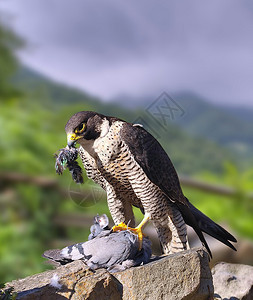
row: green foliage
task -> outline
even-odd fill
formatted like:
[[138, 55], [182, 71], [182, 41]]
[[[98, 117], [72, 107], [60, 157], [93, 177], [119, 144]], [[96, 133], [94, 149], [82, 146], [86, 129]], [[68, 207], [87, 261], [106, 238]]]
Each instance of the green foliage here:
[[253, 239], [253, 234], [252, 229], [253, 221], [252, 217], [253, 213], [252, 180], [253, 182], [253, 167], [244, 172], [239, 172], [237, 168], [231, 163], [224, 163], [224, 172], [220, 175], [203, 172], [202, 174], [197, 176], [200, 180], [220, 185], [222, 182], [222, 185], [234, 188], [235, 192], [233, 196], [228, 196], [206, 193], [202, 191], [198, 191], [194, 189], [188, 188], [183, 189], [185, 194], [192, 203], [199, 209], [206, 214], [212, 219], [217, 222], [226, 224], [230, 226], [236, 234], [237, 237], [245, 237]]
[[17, 61], [15, 54], [16, 50], [23, 46], [23, 41], [6, 25], [0, 22], [0, 101], [6, 98], [6, 97], [13, 96], [13, 94], [17, 94], [17, 90], [11, 85], [10, 80], [11, 76], [18, 66]]

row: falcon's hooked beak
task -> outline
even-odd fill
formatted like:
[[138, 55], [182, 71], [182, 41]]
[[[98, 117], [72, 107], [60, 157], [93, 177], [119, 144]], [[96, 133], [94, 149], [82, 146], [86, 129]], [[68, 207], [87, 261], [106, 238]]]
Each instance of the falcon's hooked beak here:
[[72, 134], [68, 134], [67, 137], [67, 143], [69, 147], [72, 147], [77, 140], [83, 137], [84, 136], [79, 136], [75, 133], [70, 133]]

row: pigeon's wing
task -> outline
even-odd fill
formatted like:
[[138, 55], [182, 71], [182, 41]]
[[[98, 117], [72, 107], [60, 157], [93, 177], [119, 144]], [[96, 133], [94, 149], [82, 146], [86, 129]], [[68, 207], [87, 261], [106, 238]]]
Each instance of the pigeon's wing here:
[[133, 257], [138, 251], [138, 244], [139, 246], [138, 240], [136, 236], [133, 238], [129, 238], [129, 234], [132, 235], [131, 233], [125, 231], [121, 231], [123, 232], [112, 233], [108, 236], [92, 240], [94, 242], [89, 244], [85, 243], [84, 246], [84, 253], [92, 253], [92, 257], [88, 261], [99, 267], [105, 267], [107, 268], [117, 264], [121, 263], [129, 258]]
[[134, 257], [134, 253], [138, 252], [138, 242], [137, 237], [133, 238], [129, 238], [129, 234], [132, 235], [131, 233], [125, 231], [121, 231], [123, 232], [112, 233], [106, 236], [101, 233], [101, 237], [99, 236], [91, 240], [84, 243], [81, 243], [66, 247], [60, 252], [62, 256], [67, 259], [76, 260], [81, 259], [85, 261], [90, 267], [94, 269], [103, 267], [107, 268], [112, 266], [115, 264], [121, 263], [129, 258]]
[[115, 264], [108, 268], [108, 271], [111, 273], [122, 271], [131, 267], [132, 267], [148, 263], [150, 260], [152, 254], [151, 243], [149, 239], [148, 238], [144, 238], [142, 244], [142, 249], [137, 251], [137, 247], [136, 249], [132, 248], [132, 252], [128, 257], [128, 258], [120, 263]]

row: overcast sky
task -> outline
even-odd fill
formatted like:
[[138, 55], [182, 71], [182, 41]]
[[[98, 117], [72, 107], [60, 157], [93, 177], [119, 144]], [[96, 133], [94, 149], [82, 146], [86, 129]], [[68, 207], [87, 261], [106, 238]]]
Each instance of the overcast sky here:
[[28, 46], [19, 56], [29, 66], [55, 79], [83, 89], [104, 99], [110, 99], [120, 94], [128, 94], [133, 96], [158, 95], [164, 91], [172, 94], [182, 90], [188, 90], [203, 96], [212, 101], [233, 104], [253, 105], [253, 0], [214, 0], [210, 1], [196, 0], [153, 0], [49, 0], [1, 0], [0, 7], [1, 11], [9, 15], [8, 19], [13, 28], [28, 41]]

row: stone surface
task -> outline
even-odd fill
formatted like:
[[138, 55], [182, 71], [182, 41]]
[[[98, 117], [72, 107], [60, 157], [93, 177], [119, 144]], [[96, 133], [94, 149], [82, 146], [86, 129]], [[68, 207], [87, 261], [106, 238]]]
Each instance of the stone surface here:
[[[210, 266], [211, 268], [219, 262], [223, 262], [237, 264], [253, 265], [253, 241], [248, 239], [242, 239], [237, 237], [236, 233], [235, 233], [229, 228], [224, 224], [220, 224], [239, 240], [234, 245], [238, 251], [235, 251], [225, 245], [216, 239], [213, 238], [208, 235], [204, 234], [207, 242], [212, 252], [213, 258], [210, 262]], [[201, 245], [200, 241], [197, 235], [192, 228], [188, 226], [187, 229], [188, 238], [191, 248], [196, 247], [200, 247]], [[153, 235], [148, 233], [153, 245], [154, 243], [152, 239]]]
[[[93, 272], [81, 261], [76, 261], [53, 270], [8, 283], [7, 288], [12, 286], [17, 294], [17, 299], [27, 300], [40, 299], [71, 299], [75, 300], [88, 299], [111, 299], [115, 300], [120, 299], [144, 299], [193, 300], [212, 299], [213, 289], [212, 278], [208, 263], [208, 255], [203, 249], [193, 249], [176, 254], [163, 257], [148, 264], [143, 266], [128, 269], [125, 271], [112, 274], [103, 269]], [[57, 275], [59, 279], [58, 283], [63, 286], [60, 288], [56, 288], [50, 285], [51, 279]]]
[[213, 279], [215, 294], [214, 292], [215, 299], [247, 300], [253, 300], [253, 266], [238, 264], [218, 263], [212, 270]]
[[[75, 261], [75, 262], [59, 267], [55, 270], [48, 271], [25, 278], [26, 279], [17, 280], [7, 284], [6, 287], [13, 287], [15, 292], [17, 292], [17, 299], [33, 300], [37, 299], [46, 300], [71, 299], [75, 300], [84, 299], [116, 299], [114, 300], [121, 299], [119, 296], [118, 284], [114, 278], [109, 273], [103, 269], [99, 270], [96, 272], [91, 271], [82, 261]], [[57, 275], [59, 279], [59, 284], [61, 284], [63, 288], [58, 289], [50, 285], [52, 277]]]
[[199, 249], [194, 251], [190, 250], [164, 257], [147, 265], [140, 267], [130, 269], [123, 272], [114, 274], [114, 275], [123, 286], [123, 299], [139, 299], [137, 300], [146, 299], [158, 300], [163, 299], [173, 300], [180, 299], [191, 300], [209, 299], [213, 293], [213, 287], [210, 269], [208, 263], [208, 254], [201, 249]]

